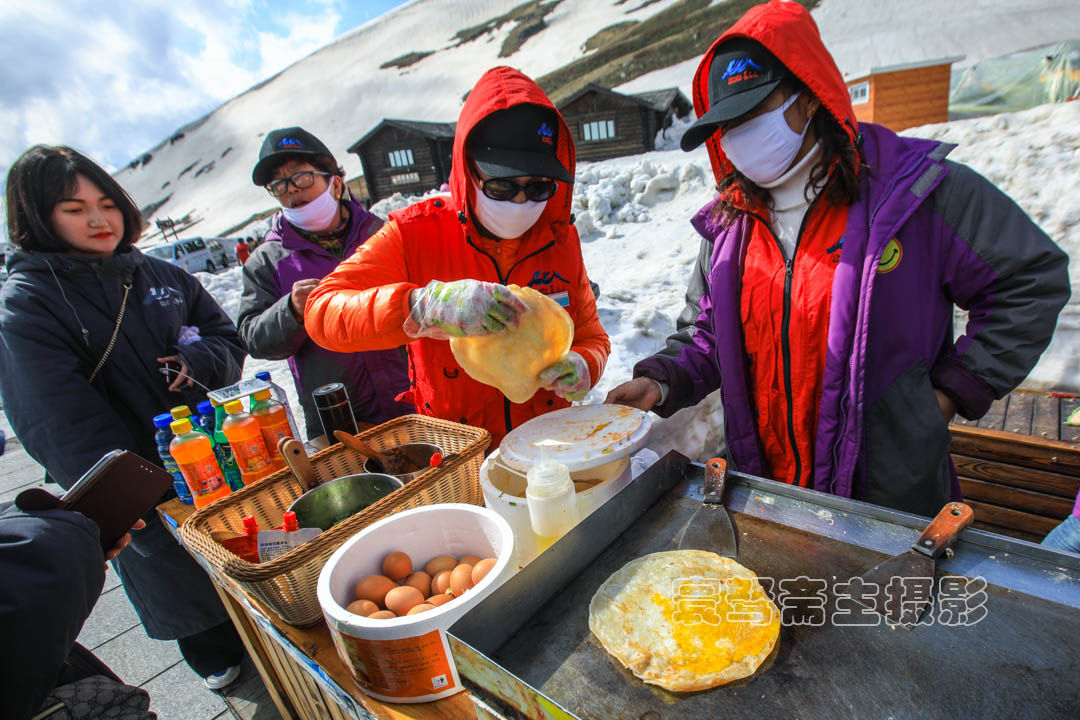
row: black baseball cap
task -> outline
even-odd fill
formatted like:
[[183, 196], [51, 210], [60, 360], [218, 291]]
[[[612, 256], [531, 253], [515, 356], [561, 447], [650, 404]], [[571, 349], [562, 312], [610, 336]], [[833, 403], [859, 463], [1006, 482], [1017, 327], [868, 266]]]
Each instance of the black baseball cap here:
[[709, 106], [707, 111], [686, 131], [681, 140], [681, 148], [685, 151], [693, 150], [714, 133], [720, 124], [738, 117], [754, 109], [790, 74], [786, 67], [761, 44], [748, 38], [738, 37], [722, 44], [714, 54], [709, 70], [708, 83]]
[[270, 182], [273, 171], [277, 168], [279, 157], [287, 155], [329, 156], [335, 157], [320, 140], [302, 128], [296, 126], [272, 130], [265, 138], [259, 152], [259, 159], [253, 170], [252, 181], [256, 186], [264, 186]]
[[469, 135], [467, 146], [472, 158], [484, 173], [493, 178], [524, 176], [541, 176], [572, 184], [575, 179], [558, 160], [556, 152], [560, 124], [555, 111], [549, 108], [532, 104], [521, 104], [492, 113], [477, 124]]

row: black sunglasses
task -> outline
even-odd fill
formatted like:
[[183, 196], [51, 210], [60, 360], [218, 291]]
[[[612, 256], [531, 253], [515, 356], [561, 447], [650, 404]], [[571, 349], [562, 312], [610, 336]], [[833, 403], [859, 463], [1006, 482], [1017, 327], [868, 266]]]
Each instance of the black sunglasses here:
[[330, 173], [318, 171], [301, 171], [288, 178], [284, 178], [272, 181], [265, 186], [267, 190], [272, 196], [277, 197], [284, 195], [287, 191], [289, 183], [299, 190], [309, 188], [314, 184], [314, 175], [329, 176]]
[[522, 184], [507, 179], [497, 178], [484, 180], [481, 186], [484, 195], [491, 199], [499, 201], [510, 201], [523, 191], [528, 200], [538, 202], [550, 199], [555, 193], [557, 189], [557, 182], [552, 180], [535, 180]]

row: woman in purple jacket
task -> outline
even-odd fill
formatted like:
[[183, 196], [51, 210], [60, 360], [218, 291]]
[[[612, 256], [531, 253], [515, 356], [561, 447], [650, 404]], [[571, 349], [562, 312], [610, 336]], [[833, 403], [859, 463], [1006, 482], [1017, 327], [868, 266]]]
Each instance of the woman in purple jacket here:
[[273, 219], [269, 234], [243, 265], [243, 291], [238, 319], [239, 332], [249, 354], [255, 358], [288, 361], [305, 416], [308, 438], [323, 434], [311, 392], [325, 383], [344, 382], [356, 419], [377, 424], [413, 411], [411, 406], [395, 399], [409, 387], [404, 349], [339, 354], [320, 347], [310, 340], [303, 324], [303, 309], [311, 290], [345, 258], [349, 256], [382, 225], [382, 220], [365, 210], [346, 190], [344, 172], [326, 146], [315, 136], [299, 127], [276, 129], [267, 134], [251, 178], [255, 185], [263, 186], [283, 207]]

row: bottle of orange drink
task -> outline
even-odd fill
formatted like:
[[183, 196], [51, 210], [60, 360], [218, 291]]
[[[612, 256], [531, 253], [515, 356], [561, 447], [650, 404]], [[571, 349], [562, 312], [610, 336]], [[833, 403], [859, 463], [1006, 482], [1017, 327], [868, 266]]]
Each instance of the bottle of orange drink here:
[[169, 452], [177, 463], [193, 497], [195, 507], [200, 508], [231, 493], [215, 457], [212, 445], [208, 437], [204, 434], [193, 430], [190, 420], [185, 418], [171, 422], [170, 428], [175, 435], [169, 446]]
[[273, 465], [277, 469], [285, 468], [285, 462], [278, 449], [278, 444], [282, 438], [290, 438], [294, 437], [291, 429], [287, 412], [283, 404], [273, 399], [269, 389], [264, 389], [253, 394], [250, 414], [257, 420]]
[[233, 451], [234, 458], [239, 468], [245, 485], [260, 480], [274, 472], [274, 468], [257, 420], [243, 409], [243, 404], [239, 399], [225, 403], [224, 409], [228, 414], [222, 424], [222, 429]]

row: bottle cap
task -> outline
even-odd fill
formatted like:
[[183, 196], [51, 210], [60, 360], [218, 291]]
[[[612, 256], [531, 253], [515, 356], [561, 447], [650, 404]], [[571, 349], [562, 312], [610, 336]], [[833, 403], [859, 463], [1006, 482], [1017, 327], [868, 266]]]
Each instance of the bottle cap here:
[[343, 383], [339, 382], [324, 384], [313, 391], [312, 392], [313, 399], [317, 407], [326, 408], [336, 406], [348, 401], [348, 395]]
[[290, 532], [299, 530], [295, 512], [286, 510], [283, 515], [283, 529]]
[[258, 532], [258, 524], [254, 516], [250, 515], [243, 518], [243, 526], [246, 534], [253, 534]]
[[224, 408], [227, 413], [232, 414], [236, 413], [240, 413], [244, 411], [243, 404], [241, 400], [233, 400], [225, 403]]
[[251, 396], [254, 400], [259, 401], [270, 399], [271, 393], [269, 389], [264, 389], [255, 392]]
[[170, 413], [163, 413], [153, 417], [153, 424], [160, 429], [169, 428], [174, 419]]
[[255, 374], [256, 379], [262, 380], [267, 382], [271, 382], [271, 373], [267, 371], [260, 371]]
[[203, 415], [208, 414], [212, 412], [214, 407], [212, 402], [208, 400], [198, 403], [196, 409], [199, 415]]
[[192, 430], [192, 426], [190, 420], [186, 418], [182, 418], [173, 421], [170, 425], [170, 427], [174, 434], [182, 434]]
[[170, 409], [170, 413], [174, 419], [179, 419], [191, 416], [191, 412], [189, 407], [185, 405], [180, 405], [182, 406], [177, 406]]

